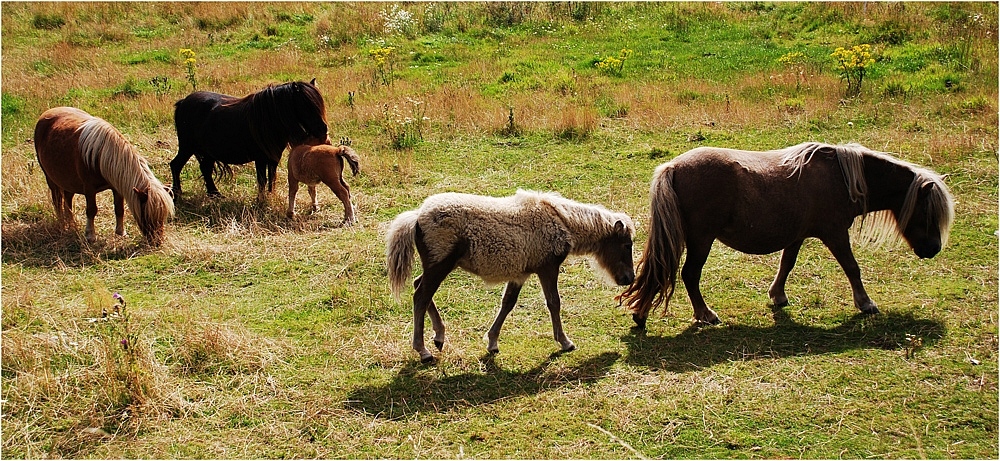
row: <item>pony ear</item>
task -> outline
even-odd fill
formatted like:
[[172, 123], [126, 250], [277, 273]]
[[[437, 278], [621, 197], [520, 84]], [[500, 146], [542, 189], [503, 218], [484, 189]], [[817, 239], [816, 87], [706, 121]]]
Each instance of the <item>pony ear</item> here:
[[134, 186], [133, 191], [139, 196], [140, 202], [141, 203], [146, 203], [148, 200], [148, 190], [141, 190]]
[[315, 86], [316, 82], [316, 80], [314, 77], [310, 82], [310, 84]]
[[619, 220], [615, 222], [614, 227], [614, 231], [617, 233], [622, 233], [625, 231], [625, 227], [624, 223], [620, 220]]
[[823, 155], [828, 158], [833, 158], [837, 156], [837, 151], [835, 147], [829, 145], [825, 145], [816, 149], [815, 153], [819, 153]]

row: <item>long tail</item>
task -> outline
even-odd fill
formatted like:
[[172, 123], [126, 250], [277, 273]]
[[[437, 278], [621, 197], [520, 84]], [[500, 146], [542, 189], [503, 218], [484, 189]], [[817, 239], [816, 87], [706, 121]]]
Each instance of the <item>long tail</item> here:
[[340, 156], [345, 160], [346, 160], [352, 171], [352, 175], [355, 176], [359, 173], [359, 165], [360, 159], [356, 152], [352, 149], [348, 148], [342, 148], [338, 154]]
[[391, 291], [395, 299], [399, 300], [402, 291], [411, 275], [414, 261], [416, 229], [419, 210], [412, 210], [399, 214], [390, 224], [386, 237], [386, 245], [387, 267]]
[[627, 304], [627, 309], [640, 319], [647, 318], [651, 310], [662, 303], [666, 307], [674, 291], [681, 254], [684, 248], [684, 233], [676, 196], [673, 186], [673, 171], [668, 163], [657, 168], [654, 173], [650, 191], [651, 203], [650, 230], [643, 254], [639, 262], [639, 271], [633, 283], [618, 298]]

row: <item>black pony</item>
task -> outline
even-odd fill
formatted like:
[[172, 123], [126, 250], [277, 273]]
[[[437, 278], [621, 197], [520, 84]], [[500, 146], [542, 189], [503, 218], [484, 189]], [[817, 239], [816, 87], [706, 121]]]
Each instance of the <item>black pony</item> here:
[[175, 104], [175, 123], [178, 139], [178, 154], [170, 163], [175, 201], [181, 197], [180, 172], [192, 155], [197, 158], [206, 186], [209, 196], [221, 196], [212, 178], [213, 169], [230, 172], [229, 165], [255, 162], [258, 188], [258, 199], [263, 199], [265, 182], [269, 193], [273, 191], [276, 169], [286, 145], [290, 142], [298, 144], [311, 139], [324, 140], [327, 136], [325, 105], [313, 79], [310, 83], [292, 82], [279, 85], [270, 85], [262, 91], [241, 98], [205, 91], [194, 92]]

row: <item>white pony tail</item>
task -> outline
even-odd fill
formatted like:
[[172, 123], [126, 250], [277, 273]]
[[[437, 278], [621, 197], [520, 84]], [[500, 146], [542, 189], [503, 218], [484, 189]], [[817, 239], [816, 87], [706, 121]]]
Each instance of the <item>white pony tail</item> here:
[[411, 275], [414, 261], [416, 227], [419, 210], [412, 210], [400, 214], [393, 220], [388, 229], [386, 236], [386, 244], [387, 266], [390, 288], [394, 298], [398, 301], [401, 293]]

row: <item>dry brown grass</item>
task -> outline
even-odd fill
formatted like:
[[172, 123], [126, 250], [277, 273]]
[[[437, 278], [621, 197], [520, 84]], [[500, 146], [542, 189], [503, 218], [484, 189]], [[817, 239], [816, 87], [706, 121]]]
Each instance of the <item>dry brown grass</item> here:
[[260, 372], [280, 362], [280, 348], [274, 340], [255, 335], [240, 325], [227, 325], [209, 321], [184, 322], [174, 334], [176, 340], [174, 349], [170, 354], [183, 374], [251, 374]]

